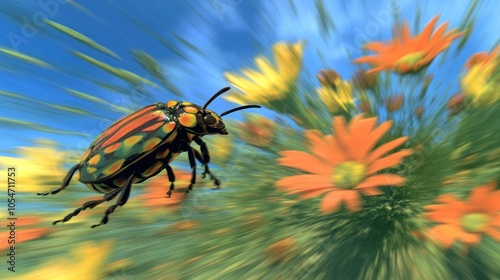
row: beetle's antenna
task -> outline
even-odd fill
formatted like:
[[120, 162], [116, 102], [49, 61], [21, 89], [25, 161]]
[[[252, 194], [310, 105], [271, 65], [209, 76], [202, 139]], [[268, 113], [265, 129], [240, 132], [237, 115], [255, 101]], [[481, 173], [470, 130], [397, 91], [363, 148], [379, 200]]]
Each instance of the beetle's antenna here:
[[216, 98], [227, 91], [231, 89], [230, 87], [226, 87], [222, 89], [212, 96], [206, 103], [203, 107], [202, 109], [205, 110], [208, 105]]
[[237, 111], [250, 108], [261, 108], [261, 106], [257, 105], [246, 105], [244, 106], [243, 106], [231, 109], [227, 111], [222, 113], [220, 116], [220, 117], [224, 117], [223, 116], [234, 112]]

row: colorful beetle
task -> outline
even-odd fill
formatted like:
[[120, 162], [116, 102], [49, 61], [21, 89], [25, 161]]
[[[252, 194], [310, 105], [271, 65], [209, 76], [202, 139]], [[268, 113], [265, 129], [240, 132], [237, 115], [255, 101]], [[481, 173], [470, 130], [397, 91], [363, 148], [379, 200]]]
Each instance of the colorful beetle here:
[[[248, 105], [239, 107], [226, 111], [219, 116], [214, 112], [205, 108], [215, 99], [231, 88], [225, 87], [209, 99], [203, 107], [188, 102], [170, 101], [166, 103], [159, 102], [148, 106], [120, 119], [112, 124], [93, 141], [80, 162], [71, 168], [64, 179], [61, 187], [37, 195], [57, 194], [67, 187], [74, 173], [79, 170], [79, 181], [87, 185], [90, 189], [105, 194], [102, 200], [88, 201], [62, 219], [52, 223], [66, 222], [87, 208], [92, 208], [119, 195], [117, 202], [106, 210], [100, 224], [93, 225], [92, 228], [108, 222], [108, 217], [117, 207], [125, 204], [129, 197], [132, 184], [142, 182], [156, 175], [165, 168], [171, 185], [167, 193], [168, 198], [174, 189], [175, 176], [170, 164], [180, 153], [187, 152], [192, 174], [191, 180], [185, 194], [190, 191], [195, 183], [196, 175], [196, 165], [195, 158], [202, 163], [204, 170], [202, 174], [202, 179], [208, 174], [218, 189], [221, 183], [211, 172], [208, 166], [210, 158], [207, 146], [200, 138], [208, 134], [228, 134], [221, 117], [239, 110], [251, 108], [261, 108], [257, 105]], [[201, 153], [190, 146], [192, 140], [200, 146]]]

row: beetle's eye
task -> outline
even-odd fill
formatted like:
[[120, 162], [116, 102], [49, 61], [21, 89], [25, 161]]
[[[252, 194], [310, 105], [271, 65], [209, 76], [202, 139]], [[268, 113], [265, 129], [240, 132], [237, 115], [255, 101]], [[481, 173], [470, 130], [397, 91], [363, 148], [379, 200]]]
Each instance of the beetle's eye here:
[[209, 115], [205, 117], [205, 120], [206, 124], [210, 125], [211, 126], [215, 125], [217, 123], [217, 119], [211, 115]]

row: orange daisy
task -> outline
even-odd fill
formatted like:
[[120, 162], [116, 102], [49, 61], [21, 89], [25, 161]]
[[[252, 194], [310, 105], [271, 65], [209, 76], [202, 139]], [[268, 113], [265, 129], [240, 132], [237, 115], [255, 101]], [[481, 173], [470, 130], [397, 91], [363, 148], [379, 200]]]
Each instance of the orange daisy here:
[[486, 234], [500, 242], [500, 191], [495, 191], [496, 183], [492, 182], [475, 188], [471, 192], [468, 201], [463, 201], [453, 195], [449, 194], [441, 195], [437, 201], [441, 203], [424, 207], [429, 211], [425, 216], [429, 220], [440, 224], [430, 229], [427, 233], [431, 238], [439, 242], [448, 248], [457, 240], [461, 240], [464, 244], [471, 245], [478, 244], [481, 240], [481, 234]]
[[437, 28], [433, 35], [432, 32], [439, 16], [435, 16], [427, 25], [424, 29], [421, 34], [411, 37], [408, 25], [404, 23], [391, 42], [387, 43], [381, 42], [371, 42], [364, 47], [379, 54], [361, 57], [353, 61], [356, 63], [370, 63], [376, 67], [366, 73], [372, 73], [387, 70], [393, 70], [400, 73], [416, 72], [431, 63], [434, 58], [441, 52], [449, 47], [453, 40], [454, 40], [463, 34], [455, 30], [445, 33], [448, 23], [443, 24]]
[[376, 128], [377, 117], [363, 119], [357, 115], [347, 126], [343, 117], [334, 117], [333, 128], [335, 135], [323, 135], [315, 130], [306, 131], [305, 135], [309, 142], [309, 150], [313, 153], [293, 150], [281, 152], [282, 157], [277, 160], [280, 165], [294, 168], [310, 173], [286, 177], [280, 180], [276, 184], [279, 189], [294, 194], [300, 194], [302, 199], [312, 198], [326, 193], [321, 202], [320, 209], [322, 213], [328, 213], [336, 211], [340, 208], [342, 202], [346, 203], [347, 209], [353, 212], [362, 209], [359, 192], [369, 196], [380, 194], [379, 186], [402, 186], [405, 182], [405, 178], [394, 174], [376, 174], [381, 170], [398, 165], [402, 162], [403, 158], [411, 154], [411, 150], [402, 150], [387, 156], [383, 155], [408, 141], [406, 136], [393, 140], [374, 149], [380, 138], [393, 126], [391, 121], [384, 122]]

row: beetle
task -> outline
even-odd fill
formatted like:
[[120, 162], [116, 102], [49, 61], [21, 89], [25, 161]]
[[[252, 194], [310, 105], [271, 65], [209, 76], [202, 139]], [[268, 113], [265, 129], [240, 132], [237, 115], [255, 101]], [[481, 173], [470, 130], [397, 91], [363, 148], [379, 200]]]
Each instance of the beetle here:
[[[59, 222], [66, 222], [87, 208], [91, 209], [106, 201], [110, 201], [118, 196], [117, 202], [106, 210], [104, 216], [99, 224], [93, 225], [92, 228], [106, 224], [109, 220], [108, 216], [119, 206], [126, 204], [130, 194], [132, 184], [142, 182], [156, 175], [165, 169], [171, 184], [166, 194], [169, 198], [174, 189], [175, 175], [170, 164], [180, 153], [187, 152], [192, 176], [185, 195], [191, 190], [196, 182], [196, 159], [202, 164], [204, 169], [202, 179], [209, 175], [216, 185], [215, 189], [220, 188], [220, 180], [211, 173], [208, 164], [210, 160], [209, 150], [205, 142], [201, 139], [203, 135], [214, 134], [228, 135], [228, 133], [221, 118], [226, 115], [241, 110], [251, 108], [262, 108], [258, 105], [247, 105], [231, 109], [219, 115], [206, 108], [216, 98], [231, 88], [225, 87], [216, 93], [201, 107], [190, 102], [173, 101], [154, 103], [116, 121], [95, 138], [85, 153], [80, 162], [72, 167], [63, 180], [61, 187], [37, 194], [44, 196], [50, 194], [54, 195], [65, 189], [77, 171], [78, 180], [92, 190], [104, 194], [103, 199], [88, 201], [60, 220], [53, 222], [54, 226]], [[201, 147], [199, 151], [191, 147], [192, 140]]]

